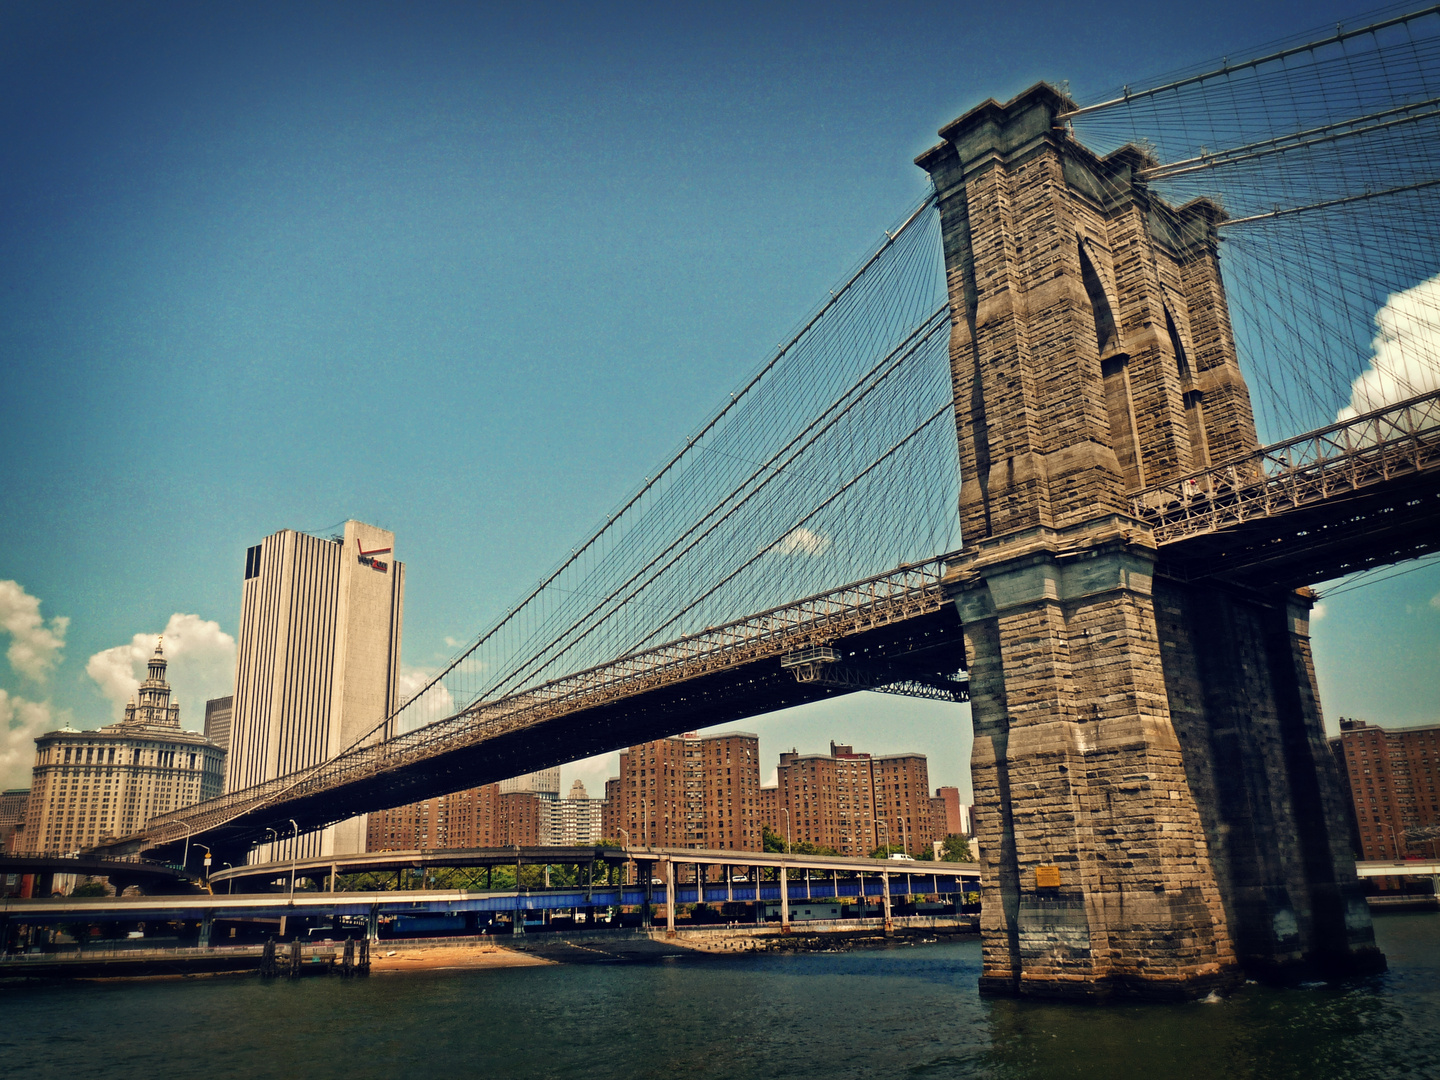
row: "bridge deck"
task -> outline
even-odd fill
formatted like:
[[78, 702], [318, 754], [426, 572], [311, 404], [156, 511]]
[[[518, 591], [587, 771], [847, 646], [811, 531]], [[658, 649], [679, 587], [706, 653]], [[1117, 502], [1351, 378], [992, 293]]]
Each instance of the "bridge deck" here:
[[52, 855], [32, 853], [0, 853], [0, 875], [14, 875], [18, 874], [99, 876], [136, 882], [178, 884], [189, 879], [188, 875], [176, 867], [163, 863], [131, 857], [104, 857], [92, 855]]
[[894, 859], [882, 860], [863, 857], [810, 855], [719, 849], [649, 847], [543, 846], [539, 847], [474, 849], [418, 849], [323, 857], [241, 866], [215, 873], [209, 879], [213, 887], [239, 881], [288, 877], [293, 869], [298, 879], [328, 874], [348, 874], [422, 868], [512, 866], [518, 862], [526, 866], [601, 863], [612, 866], [669, 862], [685, 866], [779, 869], [798, 872], [891, 873], [914, 872], [917, 866], [926, 872], [961, 877], [979, 875], [974, 863], [933, 863]]
[[1404, 860], [1402, 861], [1360, 861], [1356, 863], [1357, 876], [1362, 877], [1434, 876], [1440, 876], [1440, 860]]
[[1191, 578], [1219, 577], [1261, 587], [1296, 587], [1425, 554], [1440, 548], [1440, 390], [1409, 399], [1263, 449], [1244, 459], [1204, 470], [1134, 493], [1131, 513], [1151, 527], [1167, 571]]
[[[208, 801], [149, 822], [142, 833], [97, 846], [97, 850], [178, 849], [187, 837], [202, 837], [223, 860], [239, 863], [248, 847], [270, 829], [295, 820], [306, 831], [368, 811], [441, 795], [695, 728], [727, 723], [864, 688], [911, 683], [962, 698], [966, 684], [954, 680], [964, 664], [960, 621], [939, 584], [944, 561], [936, 559], [729, 624], [556, 681], [522, 695], [472, 708], [451, 718], [379, 744], [353, 749], [318, 767]], [[785, 668], [782, 658], [821, 645], [831, 648], [844, 679]]]
[[[404, 915], [531, 911], [667, 903], [667, 877], [654, 877], [655, 864], [723, 866], [745, 870], [744, 874], [725, 873], [723, 881], [705, 881], [703, 898], [694, 881], [675, 883], [675, 903], [778, 902], [780, 897], [779, 869], [787, 870], [787, 898], [791, 903], [849, 897], [883, 897], [887, 887], [891, 896], [946, 894], [979, 889], [978, 864], [931, 862], [696, 849], [583, 847], [521, 850], [522, 861], [533, 863], [600, 861], [619, 866], [631, 861], [650, 869], [649, 882], [623, 885], [599, 884], [501, 891], [427, 890], [334, 893], [311, 890], [155, 896], [14, 899], [0, 900], [0, 919], [35, 923], [73, 920], [122, 921], [149, 919], [237, 919], [307, 915]], [[490, 849], [459, 852], [399, 852], [350, 857], [337, 863], [351, 871], [365, 868], [409, 866], [411, 857], [434, 859], [429, 865], [484, 865], [488, 859], [514, 864], [516, 850]], [[224, 871], [211, 878], [212, 889], [246, 879], [288, 877], [291, 867], [289, 863]], [[335, 859], [298, 860], [297, 878], [337, 864]]]

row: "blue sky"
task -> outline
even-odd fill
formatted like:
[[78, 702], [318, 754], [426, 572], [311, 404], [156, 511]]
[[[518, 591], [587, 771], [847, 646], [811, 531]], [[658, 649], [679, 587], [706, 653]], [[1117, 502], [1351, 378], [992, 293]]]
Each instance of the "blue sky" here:
[[[198, 723], [202, 698], [225, 692], [225, 635], [236, 632], [244, 548], [281, 527], [321, 530], [350, 516], [391, 528], [408, 567], [404, 661], [419, 668], [451, 654], [527, 588], [750, 371], [925, 187], [912, 158], [934, 142], [936, 128], [988, 96], [1004, 99], [1039, 79], [1065, 80], [1082, 101], [1125, 83], [1356, 15], [1332, 3], [767, 5], [198, 4], [9, 3], [0, 12], [0, 422], [0, 578], [23, 589], [0, 614], [11, 659], [0, 671], [11, 742], [0, 750], [0, 783], [24, 782], [26, 723], [108, 723], [146, 636], [172, 627], [175, 680], [189, 725]], [[1327, 599], [1315, 637], [1326, 712], [1398, 724], [1440, 720], [1440, 567]], [[866, 696], [754, 722], [769, 766], [780, 748], [821, 749], [830, 737], [876, 751], [926, 750], [934, 783], [963, 783], [970, 737], [964, 708]]]

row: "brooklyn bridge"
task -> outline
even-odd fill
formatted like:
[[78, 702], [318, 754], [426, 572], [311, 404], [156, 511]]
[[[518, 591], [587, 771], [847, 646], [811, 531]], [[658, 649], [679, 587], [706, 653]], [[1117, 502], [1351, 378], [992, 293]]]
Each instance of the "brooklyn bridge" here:
[[1360, 972], [1383, 968], [1355, 871], [1339, 784], [1327, 750], [1307, 628], [1314, 584], [1440, 549], [1440, 8], [1432, 8], [1085, 104], [1048, 83], [965, 112], [917, 160], [929, 190], [726, 401], [523, 599], [366, 737], [326, 763], [160, 817], [105, 850], [179, 853], [198, 840], [236, 864], [272, 829], [284, 835], [680, 732], [864, 690], [970, 702], [983, 898], [984, 990], [1046, 996], [1195, 995], [1251, 977]]

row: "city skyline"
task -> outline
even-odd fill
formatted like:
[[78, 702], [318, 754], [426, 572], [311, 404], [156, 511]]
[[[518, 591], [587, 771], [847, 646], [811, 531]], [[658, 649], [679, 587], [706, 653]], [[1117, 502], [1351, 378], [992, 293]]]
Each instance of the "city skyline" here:
[[[13, 528], [1, 555], [0, 786], [25, 782], [37, 734], [67, 723], [86, 730], [118, 719], [157, 634], [164, 633], [187, 723], [199, 725], [205, 699], [231, 694], [245, 546], [283, 527], [321, 532], [347, 516], [376, 521], [399, 535], [412, 571], [403, 676], [412, 690], [544, 572], [769, 351], [924, 187], [910, 159], [933, 141], [936, 126], [988, 96], [1004, 98], [1039, 78], [1070, 79], [1073, 93], [1092, 99], [1115, 83], [1218, 55], [1235, 44], [1220, 3], [1191, 10], [1184, 35], [1158, 33], [1144, 72], [1108, 35], [1128, 22], [1165, 20], [1142, 5], [1056, 16], [1042, 42], [1028, 42], [1023, 20], [966, 12], [967, 26], [999, 37], [938, 78], [936, 27], [961, 17], [936, 7], [902, 34], [873, 13], [841, 8], [822, 26], [796, 12], [741, 19], [573, 14], [563, 29], [441, 7], [413, 20], [377, 15], [341, 26], [313, 10], [182, 17], [164, 3], [139, 14], [74, 19], [38, 11], [16, 22], [6, 52], [10, 94], [0, 116], [10, 147], [0, 297], [10, 387], [0, 445], [14, 466], [0, 493], [0, 514]], [[1440, 677], [1440, 569], [1433, 564], [1323, 601], [1312, 627], [1327, 727], [1342, 713], [1392, 727], [1434, 722]], [[752, 720], [764, 760], [837, 741], [929, 754], [936, 782], [968, 787], [969, 712], [962, 707], [862, 695]], [[1351, 11], [1294, 4], [1246, 14], [1247, 40], [1267, 40]], [[595, 761], [566, 771], [597, 791], [615, 768]]]

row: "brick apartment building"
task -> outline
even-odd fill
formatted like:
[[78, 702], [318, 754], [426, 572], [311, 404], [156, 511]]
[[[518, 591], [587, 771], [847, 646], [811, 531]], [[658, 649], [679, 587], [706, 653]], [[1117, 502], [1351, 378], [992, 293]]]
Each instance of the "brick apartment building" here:
[[601, 838], [607, 840], [619, 840], [621, 825], [620, 812], [621, 800], [620, 793], [622, 782], [620, 777], [612, 777], [606, 780], [604, 798], [601, 811]]
[[1341, 734], [1328, 742], [1349, 793], [1360, 859], [1381, 860], [1420, 856], [1432, 859], [1440, 855], [1440, 841], [1415, 837], [1424, 828], [1440, 826], [1440, 794], [1437, 790], [1437, 774], [1440, 770], [1440, 724], [1389, 730], [1354, 719], [1340, 718]]
[[366, 845], [368, 851], [482, 848], [541, 845], [544, 816], [541, 798], [534, 792], [525, 791], [502, 793], [499, 784], [491, 784], [368, 814]]
[[952, 786], [943, 786], [936, 789], [935, 794], [931, 799], [931, 816], [938, 840], [949, 836], [969, 836], [973, 834], [970, 811], [971, 807], [960, 802], [959, 789]]
[[559, 769], [552, 769], [369, 814], [366, 842], [368, 851], [473, 848], [585, 845], [603, 838], [605, 812], [601, 800], [588, 799], [583, 783], [575, 780], [568, 798], [558, 798]]
[[876, 755], [855, 752], [852, 746], [830, 743], [830, 754], [800, 754], [795, 751], [781, 754], [776, 786], [761, 795], [767, 810], [766, 824], [777, 834], [796, 843], [807, 841], [849, 855], [863, 856], [888, 843], [915, 855], [927, 850], [932, 840], [946, 836], [942, 825], [938, 834], [932, 815], [926, 755], [911, 753]]
[[692, 733], [633, 746], [621, 754], [618, 797], [612, 817], [617, 831], [624, 830], [631, 844], [686, 848], [757, 850], [763, 849], [758, 736], [749, 733], [728, 732], [702, 736]]

